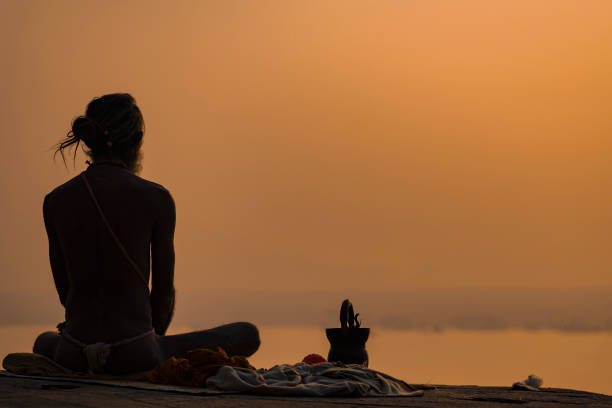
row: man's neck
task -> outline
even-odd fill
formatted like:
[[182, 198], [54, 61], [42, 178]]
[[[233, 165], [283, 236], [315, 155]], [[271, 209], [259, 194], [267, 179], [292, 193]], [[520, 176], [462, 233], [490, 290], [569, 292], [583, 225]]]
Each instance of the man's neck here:
[[126, 169], [128, 169], [128, 167], [124, 161], [108, 158], [97, 158], [95, 159], [94, 159], [93, 163], [88, 162], [90, 166], [91, 165], [96, 165], [105, 164], [114, 165], [122, 167]]

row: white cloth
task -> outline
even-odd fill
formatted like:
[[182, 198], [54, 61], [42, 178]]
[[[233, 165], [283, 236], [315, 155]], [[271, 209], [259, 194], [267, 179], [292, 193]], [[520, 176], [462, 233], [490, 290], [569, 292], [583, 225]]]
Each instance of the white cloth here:
[[62, 322], [58, 327], [60, 330], [60, 335], [70, 342], [81, 348], [88, 362], [88, 370], [90, 374], [104, 374], [104, 367], [113, 348], [119, 346], [131, 343], [153, 334], [153, 329], [136, 336], [113, 343], [107, 343], [99, 342], [88, 345], [75, 338], [66, 331]]
[[83, 346], [83, 352], [86, 357], [88, 362], [88, 366], [90, 374], [103, 373], [104, 371], [104, 367], [111, 352], [112, 348], [112, 344], [102, 343], [104, 342], [100, 342], [92, 344]]
[[356, 396], [360, 397], [369, 396], [422, 396], [424, 391], [416, 391], [408, 384], [383, 373], [356, 365], [337, 365], [329, 362], [317, 364], [300, 363], [293, 365], [278, 365], [268, 369], [251, 370], [226, 366], [220, 368], [216, 375], [210, 377], [206, 383], [207, 388], [225, 391], [272, 395], [295, 396]]
[[540, 387], [541, 387], [543, 383], [543, 379], [533, 374], [530, 374], [527, 379], [521, 382], [515, 382], [512, 387], [513, 389], [517, 389], [535, 391], [540, 391]]

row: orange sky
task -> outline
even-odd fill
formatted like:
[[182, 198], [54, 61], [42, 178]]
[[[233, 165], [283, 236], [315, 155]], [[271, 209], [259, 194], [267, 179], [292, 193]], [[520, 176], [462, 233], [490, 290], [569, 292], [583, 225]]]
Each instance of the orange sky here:
[[612, 3], [608, 1], [290, 1], [103, 1], [0, 1], [1, 78], [0, 127], [4, 149], [1, 176], [0, 276], [6, 291], [53, 291], [41, 212], [43, 195], [84, 168], [84, 156], [78, 155], [76, 169], [53, 162], [49, 148], [61, 138], [92, 97], [112, 92], [130, 92], [136, 97], [146, 120], [143, 176], [165, 185], [173, 194], [177, 204], [176, 281], [178, 291], [336, 289], [400, 290], [406, 286], [429, 288], [579, 287], [612, 286], [609, 236], [612, 229], [612, 78]]

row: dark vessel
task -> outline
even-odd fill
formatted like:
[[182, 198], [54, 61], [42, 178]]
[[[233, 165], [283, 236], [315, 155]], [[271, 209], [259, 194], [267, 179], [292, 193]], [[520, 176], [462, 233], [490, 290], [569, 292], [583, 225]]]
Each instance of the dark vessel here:
[[358, 319], [359, 313], [355, 314], [353, 306], [350, 300], [346, 299], [342, 304], [340, 312], [340, 316], [341, 328], [330, 328], [326, 329], [326, 334], [331, 346], [328, 356], [328, 361], [333, 362], [341, 362], [345, 364], [358, 364], [367, 367], [369, 362], [369, 358], [365, 346], [370, 333], [370, 328], [361, 328], [361, 323]]

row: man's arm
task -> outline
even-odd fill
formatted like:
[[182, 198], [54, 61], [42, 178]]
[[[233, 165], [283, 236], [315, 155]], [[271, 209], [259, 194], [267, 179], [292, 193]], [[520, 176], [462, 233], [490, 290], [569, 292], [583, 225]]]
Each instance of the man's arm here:
[[152, 312], [152, 322], [155, 332], [159, 335], [164, 335], [171, 321], [174, 312], [175, 296], [175, 291], [173, 282], [174, 278], [174, 263], [175, 259], [174, 250], [174, 234], [176, 219], [176, 212], [174, 202], [170, 194], [168, 192], [165, 198], [164, 209], [153, 229], [151, 246], [152, 256], [152, 288], [150, 297]]
[[51, 222], [51, 219], [49, 213], [49, 207], [48, 196], [44, 198], [43, 209], [43, 216], [49, 243], [49, 254], [50, 264], [56, 288], [61, 303], [65, 308], [66, 299], [69, 289], [69, 281], [66, 270], [64, 258], [56, 232]]

